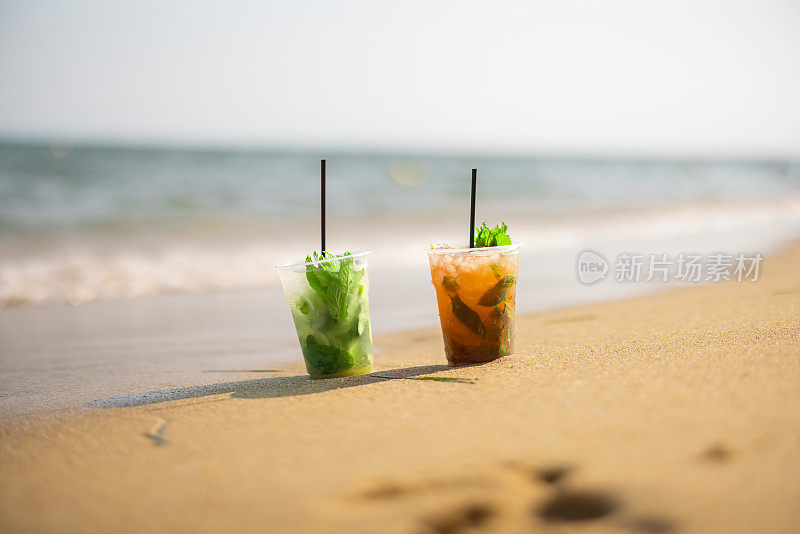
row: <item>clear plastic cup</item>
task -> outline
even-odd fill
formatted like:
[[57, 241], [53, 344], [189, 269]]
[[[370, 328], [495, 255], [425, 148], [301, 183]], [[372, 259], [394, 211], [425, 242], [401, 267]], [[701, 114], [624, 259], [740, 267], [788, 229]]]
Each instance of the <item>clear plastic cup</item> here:
[[370, 326], [368, 296], [367, 256], [371, 251], [359, 251], [316, 261], [282, 265], [274, 268], [279, 272], [283, 288], [294, 322], [308, 373], [313, 378], [325, 378], [355, 375], [372, 372], [372, 339]]
[[488, 362], [514, 352], [515, 299], [519, 260], [519, 250], [522, 243], [515, 242], [510, 245], [493, 247], [468, 248], [466, 244], [454, 245], [434, 245], [428, 250], [432, 281], [435, 288], [446, 355], [449, 364], [454, 366]]

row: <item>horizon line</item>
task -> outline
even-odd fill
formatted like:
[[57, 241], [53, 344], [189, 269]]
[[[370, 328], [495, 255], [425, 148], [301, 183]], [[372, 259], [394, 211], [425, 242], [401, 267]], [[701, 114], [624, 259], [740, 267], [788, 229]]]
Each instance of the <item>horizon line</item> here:
[[13, 146], [37, 146], [64, 149], [82, 148], [101, 149], [118, 149], [164, 151], [249, 153], [273, 153], [318, 154], [322, 159], [327, 154], [388, 156], [463, 157], [525, 159], [624, 160], [639, 161], [747, 161], [800, 163], [800, 152], [723, 150], [670, 150], [658, 151], [634, 149], [629, 150], [556, 148], [530, 148], [510, 147], [506, 149], [484, 146], [422, 146], [410, 144], [296, 142], [281, 143], [263, 140], [239, 141], [139, 138], [108, 138], [32, 135], [9, 135], [0, 133], [0, 145]]

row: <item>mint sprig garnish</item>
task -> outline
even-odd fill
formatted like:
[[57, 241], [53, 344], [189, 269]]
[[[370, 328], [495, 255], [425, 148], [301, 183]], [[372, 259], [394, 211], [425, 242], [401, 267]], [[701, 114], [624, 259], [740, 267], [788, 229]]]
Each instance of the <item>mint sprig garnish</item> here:
[[502, 220], [501, 223], [490, 229], [484, 221], [481, 227], [476, 227], [476, 234], [474, 244], [475, 247], [489, 247], [511, 245], [512, 243], [511, 239], [507, 233], [508, 227]]

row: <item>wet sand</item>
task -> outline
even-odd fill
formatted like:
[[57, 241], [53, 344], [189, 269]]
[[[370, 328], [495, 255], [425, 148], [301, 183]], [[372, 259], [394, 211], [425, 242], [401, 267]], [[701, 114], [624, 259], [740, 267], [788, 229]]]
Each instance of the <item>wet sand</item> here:
[[[800, 246], [764, 262], [758, 283], [729, 283], [683, 289], [643, 298], [557, 310], [517, 318], [517, 354], [486, 365], [455, 369], [445, 368], [439, 330], [428, 329], [376, 337], [378, 372], [367, 376], [310, 382], [299, 367], [238, 375], [229, 381], [216, 377], [205, 384], [172, 384], [152, 393], [113, 392], [78, 409], [0, 419], [0, 532], [199, 532], [245, 530], [284, 532], [642, 532], [791, 532], [800, 524], [800, 260]], [[459, 378], [455, 381], [415, 380], [420, 376]]]

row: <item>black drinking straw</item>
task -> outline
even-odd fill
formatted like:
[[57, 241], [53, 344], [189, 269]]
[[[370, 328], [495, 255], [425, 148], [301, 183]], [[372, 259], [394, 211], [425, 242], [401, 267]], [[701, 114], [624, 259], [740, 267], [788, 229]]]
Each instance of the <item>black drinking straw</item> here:
[[326, 248], [326, 195], [325, 189], [326, 185], [326, 160], [322, 158], [321, 163], [321, 248], [320, 253], [323, 254]]
[[476, 188], [477, 169], [473, 167], [472, 172], [471, 195], [470, 225], [469, 238], [469, 248], [474, 248], [475, 217]]

